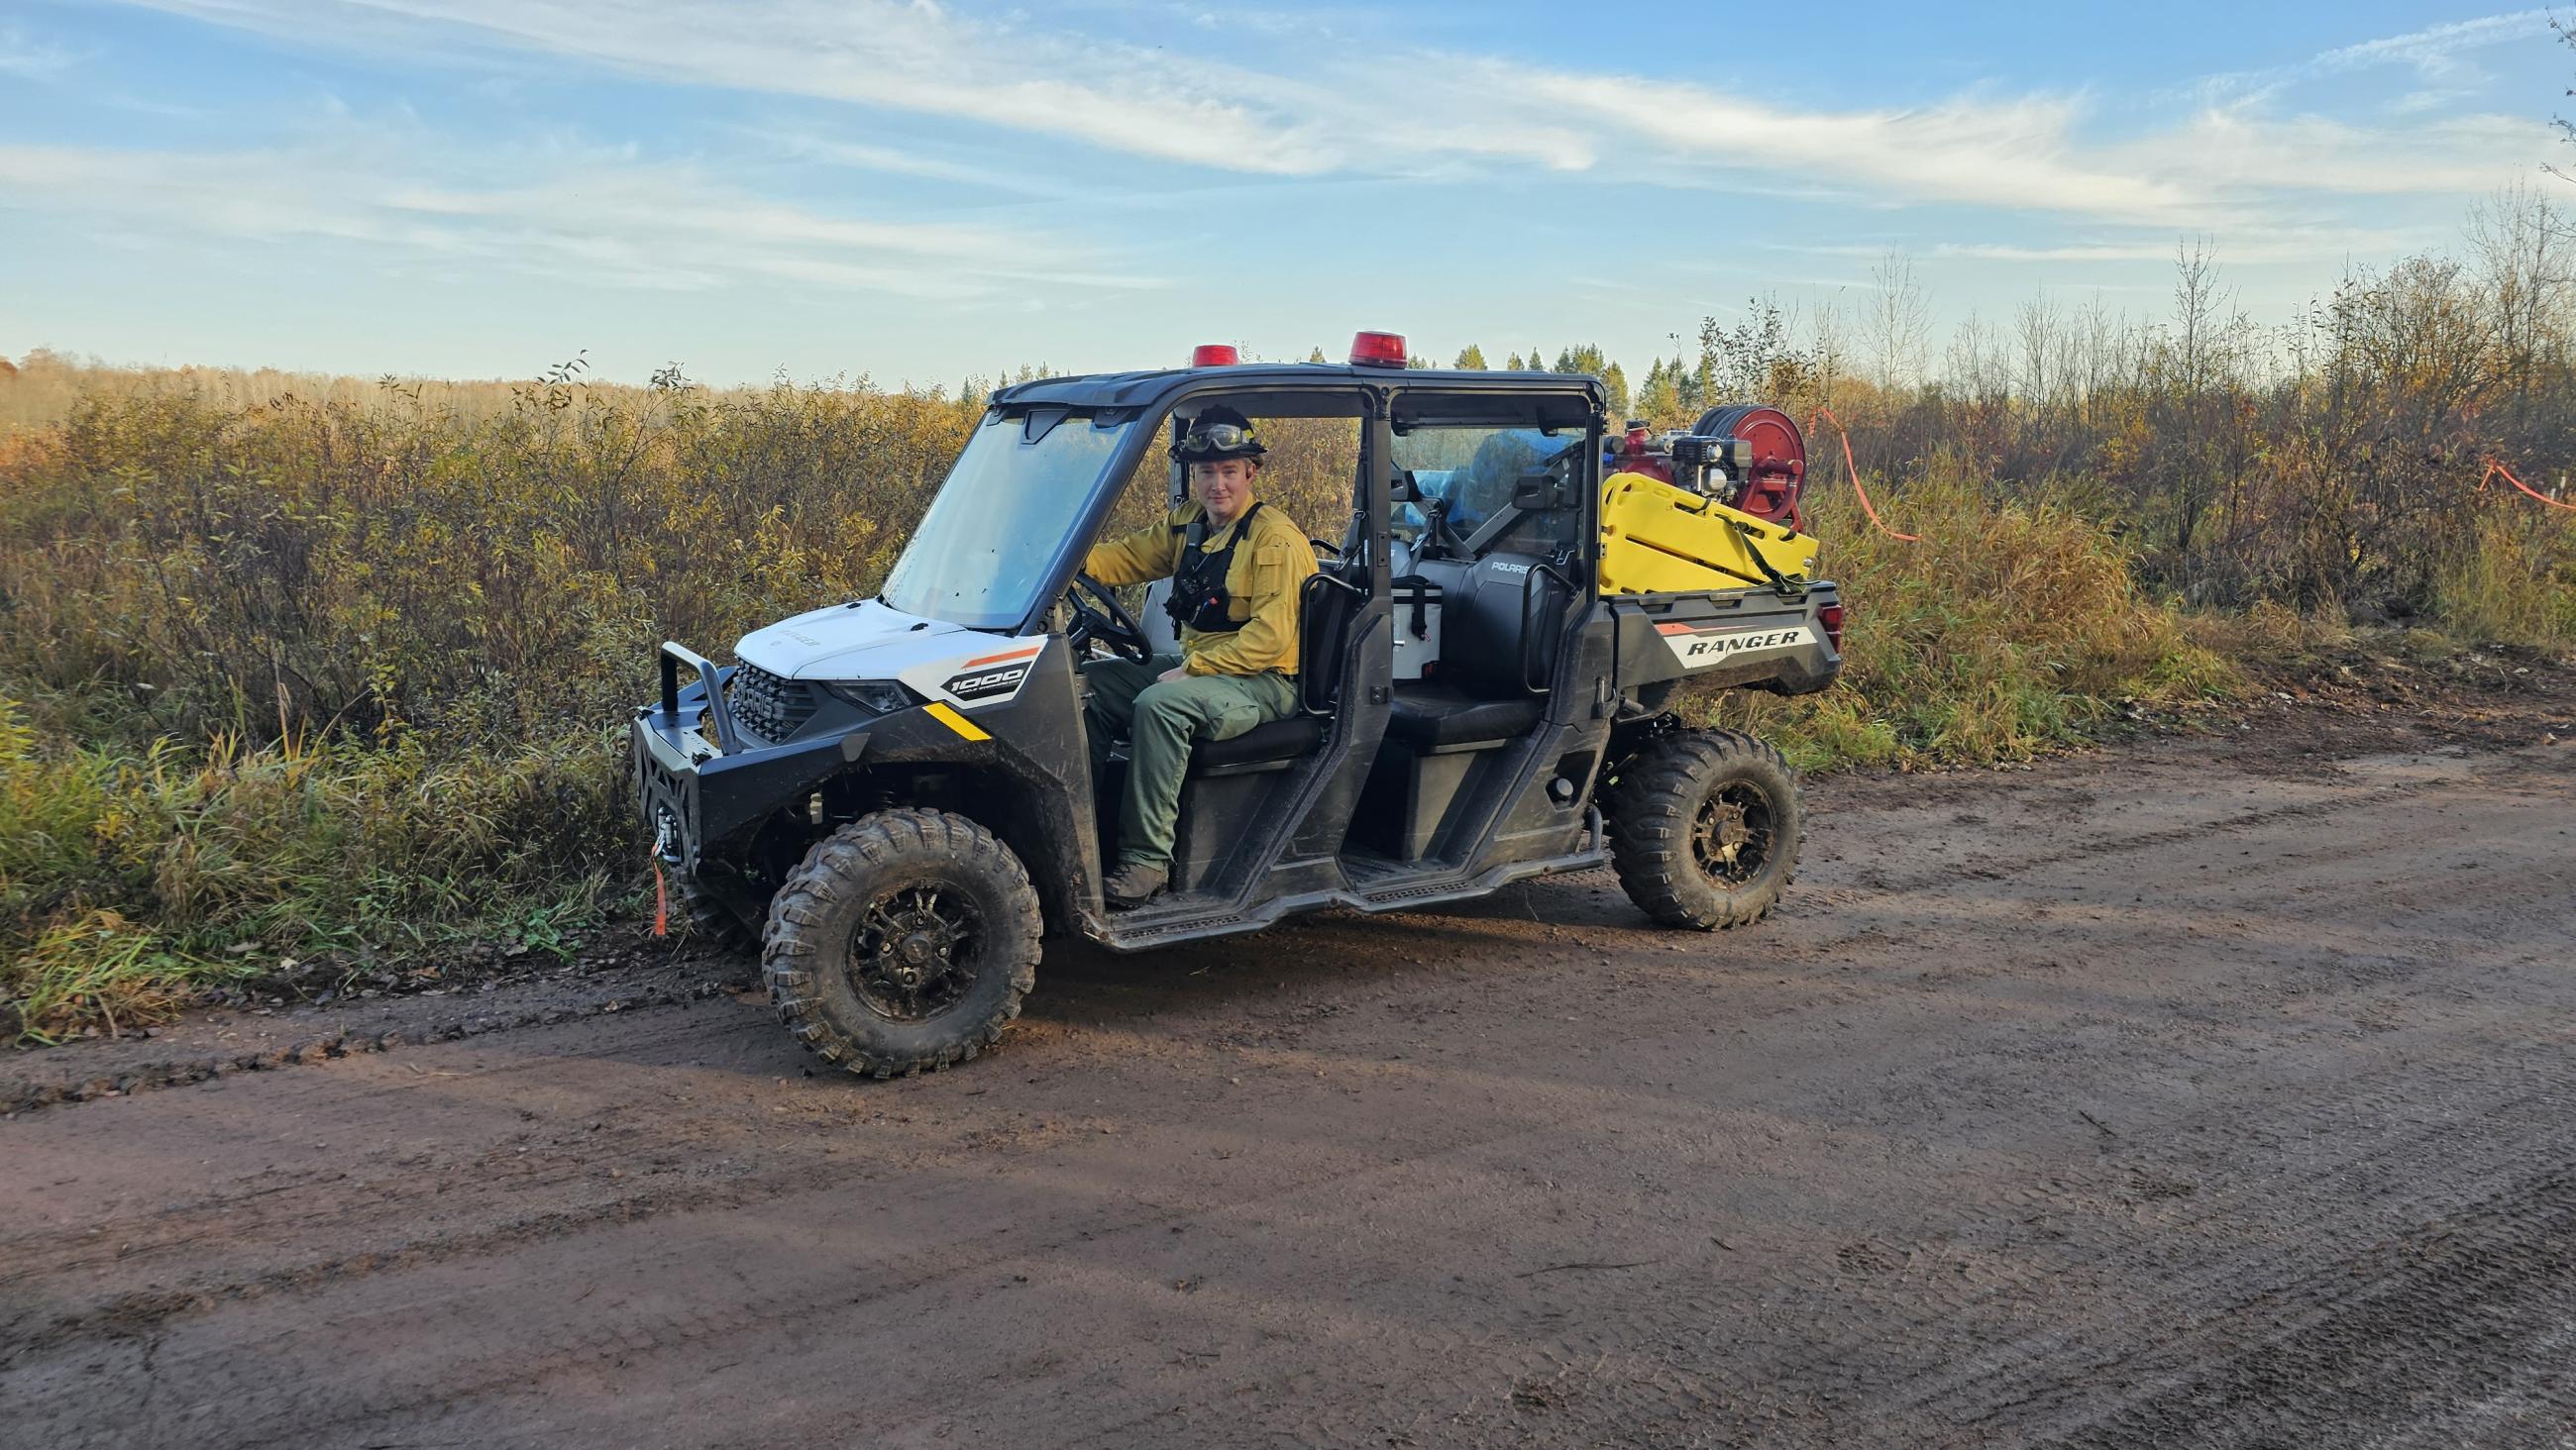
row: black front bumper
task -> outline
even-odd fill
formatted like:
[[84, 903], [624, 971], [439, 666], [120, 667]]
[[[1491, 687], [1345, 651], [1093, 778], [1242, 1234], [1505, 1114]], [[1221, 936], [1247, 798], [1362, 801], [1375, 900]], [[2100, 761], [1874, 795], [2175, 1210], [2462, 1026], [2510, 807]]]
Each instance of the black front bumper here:
[[[638, 808], [660, 858], [683, 873], [695, 876], [707, 855], [737, 846], [774, 814], [799, 805], [813, 789], [864, 755], [870, 733], [862, 729], [775, 745], [759, 744], [737, 727], [727, 709], [722, 687], [730, 672], [675, 644], [664, 644], [661, 700], [639, 708], [630, 727], [630, 773]], [[699, 678], [683, 689], [677, 682], [677, 664], [692, 665]]]

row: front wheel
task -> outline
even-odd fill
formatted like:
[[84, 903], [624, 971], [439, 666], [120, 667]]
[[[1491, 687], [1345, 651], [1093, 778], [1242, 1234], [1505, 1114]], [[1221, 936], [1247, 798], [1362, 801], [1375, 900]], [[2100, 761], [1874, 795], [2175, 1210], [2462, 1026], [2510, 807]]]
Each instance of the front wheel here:
[[1756, 738], [1730, 730], [1676, 734], [1659, 741], [1621, 770], [1611, 828], [1611, 849], [1616, 872], [1631, 901], [1662, 924], [1712, 930], [1751, 924], [1769, 912], [1790, 880], [1800, 845], [1802, 820], [1795, 775], [1777, 752]]
[[984, 827], [962, 816], [919, 808], [876, 812], [842, 827], [815, 845], [774, 899], [763, 936], [762, 965], [774, 1004], [793, 1033], [813, 1053], [854, 1073], [882, 1078], [963, 1062], [997, 1041], [1035, 980], [1041, 920], [1038, 900], [1020, 860]]
[[708, 945], [728, 953], [739, 952], [753, 946], [753, 937], [741, 919], [711, 887], [695, 877], [674, 873], [667, 879], [670, 902], [689, 933]]

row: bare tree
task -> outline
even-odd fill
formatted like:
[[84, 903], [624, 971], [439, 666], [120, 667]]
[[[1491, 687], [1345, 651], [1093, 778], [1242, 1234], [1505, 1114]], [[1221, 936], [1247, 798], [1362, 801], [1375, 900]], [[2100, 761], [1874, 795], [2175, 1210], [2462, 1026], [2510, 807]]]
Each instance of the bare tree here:
[[2234, 300], [2233, 290], [2224, 283], [2210, 239], [2204, 236], [2177, 244], [2168, 358], [2181, 391], [2187, 396], [2199, 396], [2226, 365], [2222, 350], [2223, 325]]
[[2070, 332], [2073, 361], [2068, 373], [2082, 423], [2089, 428], [2095, 422], [2095, 409], [2108, 389], [2131, 367], [2131, 333], [2125, 316], [2115, 319], [2098, 291], [2078, 316]]
[[[2576, 25], [2553, 15], [2550, 20], [2551, 28], [2561, 42], [2576, 49]], [[2562, 116], [2553, 118], [2553, 125], [2561, 132], [2562, 140], [2576, 145], [2576, 123]], [[2572, 179], [2556, 167], [2544, 164], [2541, 170], [2562, 180]], [[2569, 96], [2576, 96], [2576, 87], [2563, 92]]]
[[2016, 312], [2014, 336], [2018, 354], [2019, 387], [2025, 399], [2035, 407], [2051, 401], [2055, 389], [2064, 387], [2063, 373], [2059, 371], [2063, 350], [2059, 310], [2043, 291], [2022, 304]]
[[2516, 182], [2471, 209], [2467, 237], [2477, 265], [2502, 373], [2513, 380], [2518, 396], [2526, 396], [2535, 381], [2535, 365], [2564, 344], [2569, 328], [2572, 293], [2576, 293], [2576, 242], [2565, 219], [2549, 200], [2528, 184]]
[[1863, 315], [1864, 334], [1872, 349], [1877, 384], [1890, 391], [1921, 380], [1930, 329], [1930, 300], [1908, 257], [1891, 248], [1873, 265], [1871, 276], [1875, 291]]
[[1811, 357], [1819, 401], [1829, 407], [1833, 403], [1838, 379], [1848, 374], [1850, 364], [1842, 308], [1842, 293], [1838, 289], [1833, 297], [1819, 304], [1813, 320]]
[[2012, 362], [2004, 338], [1973, 311], [1953, 330], [1945, 355], [1944, 379], [1961, 398], [1981, 404], [2000, 404], [2009, 398], [2012, 372]]
[[2205, 236], [2177, 245], [2173, 316], [2151, 339], [2146, 371], [2154, 396], [2151, 421], [2167, 439], [2148, 484], [2163, 495], [2168, 512], [2170, 549], [2177, 563], [2189, 559], [2203, 522], [2214, 508], [2234, 509], [2242, 497], [2242, 482], [2250, 460], [2241, 445], [2243, 430], [2234, 425], [2252, 324], [2236, 307], [2234, 290], [2225, 283], [2210, 241]]

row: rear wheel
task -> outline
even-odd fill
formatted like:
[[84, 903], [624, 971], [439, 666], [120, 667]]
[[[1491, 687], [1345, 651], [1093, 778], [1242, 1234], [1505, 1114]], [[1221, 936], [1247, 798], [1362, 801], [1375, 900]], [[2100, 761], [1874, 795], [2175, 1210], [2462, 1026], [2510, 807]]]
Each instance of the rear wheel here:
[[1032, 985], [1039, 954], [1040, 906], [1025, 870], [1015, 855], [986, 829], [961, 815], [903, 808], [875, 813], [842, 827], [814, 846], [774, 899], [763, 936], [762, 965], [775, 1004], [794, 1035], [817, 1055], [856, 1073], [882, 1078], [964, 1062], [998, 1039]]
[[1611, 828], [1611, 851], [1618, 876], [1629, 898], [1657, 922], [1712, 931], [1751, 923], [1769, 912], [1790, 880], [1800, 845], [1802, 822], [1795, 775], [1776, 751], [1753, 737], [1730, 730], [1677, 734], [1659, 741], [1621, 770]]

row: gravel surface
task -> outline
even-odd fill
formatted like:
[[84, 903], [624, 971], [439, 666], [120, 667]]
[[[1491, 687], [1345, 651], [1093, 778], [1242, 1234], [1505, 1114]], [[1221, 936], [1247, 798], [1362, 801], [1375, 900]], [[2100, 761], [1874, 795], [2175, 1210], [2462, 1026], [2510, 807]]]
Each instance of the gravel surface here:
[[1809, 863], [1780, 915], [1713, 937], [1651, 929], [1603, 873], [1546, 880], [1436, 915], [1313, 918], [1254, 937], [1124, 960], [1052, 943], [1027, 1015], [999, 1052], [951, 1073], [881, 1085], [811, 1074], [736, 960], [640, 947], [566, 975], [316, 1014], [199, 1018], [155, 1039], [17, 1055], [0, 1164], [0, 1442], [12, 1446], [1008, 1445], [2576, 1446], [2576, 755], [2561, 705], [2478, 723], [2333, 717], [2283, 703], [2265, 728], [1999, 772], [1830, 780], [1813, 788]]

